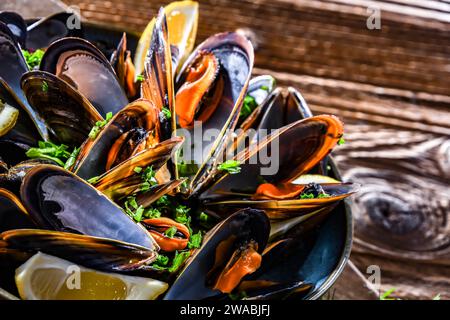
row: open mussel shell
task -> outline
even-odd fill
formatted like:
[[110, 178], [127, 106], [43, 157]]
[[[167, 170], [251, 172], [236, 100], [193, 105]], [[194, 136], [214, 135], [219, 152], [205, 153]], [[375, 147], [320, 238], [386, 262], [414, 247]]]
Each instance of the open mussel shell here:
[[116, 49], [111, 56], [110, 62], [116, 73], [119, 82], [122, 87], [130, 100], [134, 100], [138, 93], [139, 86], [137, 82], [135, 82], [136, 75], [135, 72], [135, 68], [131, 59], [131, 52], [127, 48], [127, 40], [126, 33], [124, 33]]
[[7, 25], [16, 38], [22, 48], [26, 48], [27, 32], [27, 27], [26, 23], [22, 17], [18, 13], [14, 12], [6, 11], [2, 11], [0, 14], [0, 21]]
[[[111, 148], [120, 148], [117, 144], [118, 140], [126, 134], [133, 130], [142, 129], [146, 135], [151, 135], [156, 143], [159, 141], [159, 125], [158, 118], [159, 112], [150, 101], [144, 99], [140, 99], [129, 104], [115, 115], [102, 130], [94, 140], [90, 139], [83, 144], [74, 166], [73, 171], [82, 178], [87, 179], [98, 176], [106, 172], [109, 156], [112, 152]], [[127, 159], [133, 155], [123, 149], [120, 153], [121, 158]]]
[[104, 118], [108, 112], [116, 113], [129, 103], [126, 94], [121, 86], [111, 65], [104, 55], [93, 45], [89, 42], [80, 38], [64, 38], [54, 42], [46, 51], [42, 59], [40, 66], [40, 70], [51, 73], [64, 80], [76, 89], [89, 100]]
[[149, 234], [142, 226], [136, 223], [117, 206], [88, 183], [67, 171], [56, 166], [48, 165], [41, 165], [30, 170], [24, 178], [21, 189], [21, 198], [30, 215], [39, 227], [50, 230], [70, 232], [113, 239], [135, 244], [156, 251], [158, 248]]
[[218, 216], [226, 216], [240, 208], [251, 207], [257, 209], [264, 210], [271, 220], [289, 219], [295, 217], [302, 216], [317, 212], [325, 207], [334, 205], [341, 200], [355, 193], [359, 187], [359, 184], [348, 183], [322, 184], [323, 190], [330, 196], [321, 198], [309, 199], [272, 200], [251, 200], [249, 199], [227, 200], [207, 203], [204, 205]]
[[142, 183], [141, 175], [135, 171], [135, 167], [145, 168], [151, 166], [153, 171], [157, 171], [165, 165], [169, 159], [173, 157], [175, 153], [183, 142], [183, 138], [179, 137], [173, 137], [143, 151], [123, 162], [99, 177], [98, 181], [93, 184], [100, 191], [112, 199], [117, 200], [121, 199], [136, 192]]
[[[0, 242], [4, 242], [4, 249], [28, 252], [36, 252], [40, 251], [87, 267], [107, 271], [129, 271], [138, 269], [150, 263], [155, 259], [156, 255], [154, 251], [144, 247], [133, 244], [106, 238], [102, 238], [63, 232], [55, 231], [31, 229], [8, 230], [0, 234]], [[2, 254], [0, 247], [0, 261]]]
[[201, 199], [219, 198], [230, 193], [253, 194], [262, 180], [274, 184], [291, 182], [301, 175], [307, 172], [329, 154], [343, 133], [343, 125], [338, 118], [330, 115], [321, 115], [295, 122], [273, 132], [241, 151], [236, 157], [241, 165], [241, 172], [236, 175], [225, 175], [207, 191], [201, 195]]
[[25, 146], [36, 146], [38, 141], [41, 137], [33, 121], [29, 115], [25, 106], [22, 101], [20, 101], [9, 86], [4, 80], [0, 78], [0, 99], [3, 103], [8, 105], [14, 108], [19, 111], [19, 115], [14, 127], [4, 136], [0, 139], [4, 141], [9, 141]]
[[[202, 52], [211, 52], [219, 62], [220, 68], [218, 77], [224, 82], [222, 96], [219, 103], [214, 111], [208, 119], [202, 122], [202, 128], [203, 132], [210, 130], [216, 130], [218, 135], [209, 141], [202, 141], [202, 150], [196, 150], [194, 144], [191, 161], [199, 165], [199, 170], [191, 182], [191, 188], [194, 193], [200, 191], [206, 183], [209, 178], [208, 171], [216, 160], [222, 153], [228, 141], [229, 136], [226, 134], [234, 129], [238, 121], [241, 105], [247, 90], [253, 66], [254, 58], [253, 48], [250, 42], [244, 37], [236, 33], [221, 33], [208, 38], [206, 41], [199, 45], [186, 61], [177, 78], [176, 87], [179, 88], [183, 83], [187, 70]], [[194, 138], [193, 131], [194, 129], [189, 129], [189, 135]]]
[[51, 164], [55, 165], [56, 163], [51, 160], [40, 158], [34, 159], [28, 159], [18, 163], [11, 167], [5, 172], [0, 174], [0, 187], [7, 189], [15, 194], [15, 195], [20, 196], [20, 188], [24, 177], [28, 171], [36, 166], [44, 164]]
[[35, 225], [29, 216], [26, 210], [18, 197], [8, 190], [0, 188], [0, 232], [8, 230], [27, 228], [35, 228]]
[[32, 107], [41, 117], [50, 131], [52, 141], [63, 143], [70, 146], [79, 146], [86, 140], [90, 131], [97, 121], [104, 120], [101, 116], [88, 100], [69, 84], [52, 74], [47, 72], [39, 71], [31, 71], [24, 74], [22, 78], [21, 85], [29, 103]]
[[47, 48], [52, 42], [65, 37], [78, 37], [82, 36], [82, 27], [78, 16], [73, 11], [72, 13], [66, 12], [59, 12], [38, 20], [28, 26], [27, 48], [33, 50]]
[[246, 241], [253, 240], [258, 244], [258, 252], [262, 252], [266, 246], [270, 230], [269, 221], [263, 211], [248, 208], [237, 212], [213, 228], [205, 237], [202, 247], [191, 257], [183, 270], [167, 293], [164, 299], [169, 300], [204, 299], [222, 295], [219, 291], [212, 290], [207, 286], [208, 278], [208, 274], [214, 267], [217, 246], [227, 240], [234, 240], [234, 245], [237, 247]]
[[0, 77], [2, 80], [2, 87], [5, 88], [5, 83], [6, 83], [9, 91], [15, 96], [16, 100], [21, 102], [37, 127], [40, 134], [44, 139], [48, 137], [46, 128], [39, 116], [28, 104], [27, 100], [22, 91], [20, 82], [22, 75], [28, 71], [28, 66], [22, 53], [19, 45], [11, 31], [4, 23], [0, 22], [0, 61], [2, 61], [2, 66], [0, 69]]
[[142, 93], [143, 97], [150, 100], [159, 108], [165, 107], [172, 111], [173, 111], [174, 96], [172, 63], [171, 56], [170, 45], [168, 39], [167, 19], [163, 8], [160, 8], [153, 31], [149, 50], [146, 57], [144, 73], [144, 81], [142, 85]]

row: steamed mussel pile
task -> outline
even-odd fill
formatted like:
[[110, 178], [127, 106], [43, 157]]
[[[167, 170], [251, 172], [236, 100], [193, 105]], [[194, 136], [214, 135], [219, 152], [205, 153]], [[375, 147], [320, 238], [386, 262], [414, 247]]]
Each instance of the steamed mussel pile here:
[[[330, 115], [313, 116], [299, 92], [292, 88], [276, 88], [272, 76], [251, 77], [254, 57], [253, 46], [243, 35], [233, 32], [213, 35], [194, 49], [198, 5], [190, 0], [169, 5], [191, 6], [190, 26], [171, 24], [167, 6], [153, 19], [143, 62], [135, 58], [133, 64], [125, 33], [109, 59], [95, 44], [83, 38], [83, 30], [68, 30], [62, 22], [68, 14], [57, 14], [28, 25], [19, 15], [7, 11], [0, 15], [0, 287], [24, 299], [45, 298], [100, 298], [95, 293], [79, 290], [75, 293], [50, 283], [59, 277], [49, 271], [72, 265], [78, 266], [82, 276], [97, 277], [96, 285], [111, 283], [106, 298], [225, 299], [258, 299], [304, 297], [319, 284], [306, 282], [298, 268], [308, 249], [308, 233], [333, 211], [341, 200], [355, 192], [355, 184], [341, 182], [329, 177], [329, 152], [342, 140], [343, 124], [337, 117]], [[115, 296], [112, 289], [116, 283], [127, 292], [122, 296]], [[211, 136], [195, 138], [199, 126]], [[275, 172], [268, 167], [267, 156], [276, 162]], [[133, 285], [144, 295], [131, 293]], [[49, 280], [40, 270], [54, 275]]]

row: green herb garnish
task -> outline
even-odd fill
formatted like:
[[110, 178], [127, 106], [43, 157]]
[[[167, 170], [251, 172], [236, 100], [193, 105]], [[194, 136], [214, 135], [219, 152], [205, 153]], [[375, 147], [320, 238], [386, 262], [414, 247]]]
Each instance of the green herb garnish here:
[[342, 145], [345, 144], [345, 140], [342, 136], [338, 141], [337, 143], [338, 145]]
[[168, 262], [169, 262], [169, 258], [167, 256], [159, 254], [153, 264], [153, 265], [157, 265], [163, 267], [167, 266]]
[[191, 235], [188, 243], [188, 247], [189, 249], [200, 248], [201, 246], [203, 236], [201, 231], [197, 232], [199, 233], [193, 234]]
[[188, 177], [192, 176], [196, 174], [199, 168], [197, 164], [193, 163], [186, 163], [183, 161], [181, 162], [179, 162], [177, 166], [180, 177]]
[[388, 290], [381, 295], [380, 295], [379, 299], [382, 300], [395, 300], [395, 298], [390, 296], [393, 294], [396, 289], [397, 288], [392, 288]]
[[128, 197], [124, 204], [125, 208], [125, 212], [137, 222], [138, 222], [142, 221], [144, 212], [144, 208], [143, 207], [138, 205], [135, 197], [133, 196], [129, 196], [131, 197]]
[[166, 107], [163, 107], [161, 111], [164, 115], [166, 119], [171, 119], [172, 115], [170, 110]]
[[318, 194], [317, 198], [313, 193], [304, 193], [300, 195], [300, 199], [309, 199], [322, 198], [326, 198], [330, 197], [330, 195], [325, 193]]
[[45, 81], [42, 82], [42, 86], [41, 88], [43, 92], [48, 92], [48, 83]]
[[167, 229], [164, 233], [165, 236], [169, 238], [173, 238], [178, 230], [175, 226], [171, 226], [171, 227]]
[[30, 158], [41, 158], [48, 159], [53, 161], [62, 167], [64, 167], [67, 160], [70, 158], [71, 154], [68, 150], [68, 146], [63, 144], [59, 145], [53, 144], [55, 143], [39, 141], [38, 147], [34, 148], [30, 148], [25, 154]]
[[175, 214], [175, 221], [186, 225], [186, 224], [190, 223], [190, 218], [189, 213], [190, 209], [183, 205], [179, 205], [176, 207]]
[[112, 112], [108, 112], [105, 119], [100, 121], [97, 121], [91, 130], [88, 136], [89, 136], [90, 139], [94, 140], [97, 136], [101, 130], [112, 118]]
[[94, 177], [93, 177], [87, 180], [90, 184], [95, 184], [100, 180], [100, 176], [96, 176]]
[[144, 216], [149, 219], [160, 218], [161, 216], [161, 212], [156, 208], [150, 208], [144, 211]]
[[136, 78], [136, 82], [143, 82], [145, 80], [144, 75], [140, 74], [142, 75], [138, 75]]
[[243, 121], [256, 109], [258, 105], [254, 97], [247, 95], [244, 99], [242, 107], [240, 113], [240, 117], [239, 121]]
[[70, 155], [66, 162], [64, 166], [65, 169], [68, 170], [73, 166], [79, 153], [81, 148], [75, 148]]
[[191, 253], [188, 251], [180, 252], [176, 251], [174, 259], [173, 259], [171, 267], [167, 270], [172, 273], [177, 271], [184, 263], [189, 257]]
[[133, 170], [134, 172], [139, 174], [140, 173], [142, 172], [142, 167], [135, 167]]
[[140, 187], [140, 191], [145, 191], [143, 192], [150, 190], [150, 188], [158, 184], [158, 183], [155, 177], [156, 173], [153, 169], [153, 168], [154, 167], [150, 166], [145, 168], [142, 172], [141, 177], [143, 181]]
[[38, 49], [33, 52], [30, 52], [26, 50], [22, 50], [23, 55], [25, 59], [29, 69], [32, 70], [38, 67], [39, 67], [41, 61], [44, 54], [44, 51], [40, 49]]
[[236, 174], [240, 172], [241, 170], [239, 161], [235, 160], [228, 160], [218, 166], [218, 170], [221, 171], [226, 171], [231, 174]]

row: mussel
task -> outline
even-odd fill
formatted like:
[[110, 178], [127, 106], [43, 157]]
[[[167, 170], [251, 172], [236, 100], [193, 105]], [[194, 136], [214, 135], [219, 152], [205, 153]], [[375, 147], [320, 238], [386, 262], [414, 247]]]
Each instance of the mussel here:
[[111, 65], [104, 55], [93, 45], [89, 42], [80, 38], [63, 38], [52, 43], [43, 56], [40, 66], [40, 70], [51, 73], [70, 84], [89, 100], [100, 114], [104, 118], [108, 112], [116, 113], [125, 106], [128, 102], [127, 96], [123, 90]]
[[52, 141], [66, 144], [70, 146], [78, 146], [86, 140], [90, 131], [97, 121], [104, 119], [87, 99], [68, 83], [50, 73], [42, 71], [31, 71], [24, 74], [21, 81], [21, 86], [28, 100], [34, 111], [41, 116], [49, 130]]
[[30, 170], [24, 178], [21, 189], [21, 198], [30, 215], [37, 225], [44, 229], [84, 234], [92, 236], [109, 238], [135, 244], [156, 251], [158, 248], [152, 238], [142, 226], [136, 223], [111, 201], [83, 180], [58, 167], [50, 165], [41, 165]]

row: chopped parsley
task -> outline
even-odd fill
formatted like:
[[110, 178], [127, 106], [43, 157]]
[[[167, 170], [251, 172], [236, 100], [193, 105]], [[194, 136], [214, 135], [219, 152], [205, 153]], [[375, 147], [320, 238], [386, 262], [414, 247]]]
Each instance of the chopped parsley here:
[[91, 130], [88, 136], [89, 136], [90, 139], [94, 140], [98, 135], [101, 130], [112, 118], [112, 112], [108, 112], [105, 119], [100, 121], [97, 121]]
[[313, 193], [303, 193], [300, 195], [300, 199], [305, 199], [326, 198], [330, 197], [330, 195], [325, 193], [318, 194], [317, 198]]
[[158, 184], [158, 183], [155, 177], [156, 173], [153, 169], [153, 168], [154, 167], [150, 166], [142, 170], [142, 168], [138, 167], [138, 172], [136, 172], [136, 168], [134, 169], [136, 173], [140, 173], [143, 182], [140, 186], [140, 191], [146, 192], [146, 191], [150, 190], [150, 188]]
[[164, 115], [166, 119], [171, 119], [172, 115], [170, 109], [166, 107], [163, 107], [161, 111]]
[[42, 82], [42, 86], [41, 88], [43, 92], [48, 92], [48, 83], [45, 81]]
[[199, 168], [197, 164], [193, 163], [185, 163], [184, 161], [180, 161], [177, 166], [179, 175], [182, 177], [188, 177], [192, 176], [196, 174]]
[[191, 249], [200, 248], [202, 243], [203, 236], [201, 231], [198, 232], [194, 234], [191, 234], [188, 244], [188, 248]]
[[254, 97], [247, 95], [244, 99], [242, 107], [240, 112], [240, 116], [239, 121], [241, 122], [245, 120], [257, 107], [258, 105]]
[[28, 51], [26, 50], [22, 50], [22, 53], [25, 59], [29, 69], [32, 70], [38, 67], [39, 67], [40, 64], [43, 56], [44, 55], [44, 51], [40, 49], [38, 49], [33, 52]]
[[236, 174], [240, 172], [241, 170], [239, 161], [235, 160], [228, 160], [218, 166], [218, 170], [221, 171], [225, 171], [231, 174]]
[[166, 256], [162, 255], [158, 255], [157, 259], [155, 261], [151, 266], [156, 269], [159, 270], [166, 270], [170, 272], [171, 273], [178, 271], [178, 270], [184, 263], [190, 255], [190, 251], [184, 251], [180, 252], [176, 251], [171, 264], [169, 265], [169, 261], [170, 259]]
[[144, 75], [140, 74], [142, 75], [138, 75], [136, 78], [136, 82], [143, 82], [145, 80]]
[[343, 136], [338, 140], [337, 144], [340, 145], [346, 144], [345, 143], [345, 138], [344, 140]]
[[74, 149], [67, 160], [64, 166], [65, 169], [68, 170], [73, 166], [79, 154], [81, 148], [74, 148]]
[[63, 144], [59, 145], [49, 142], [39, 141], [38, 147], [30, 148], [25, 154], [30, 158], [42, 158], [52, 160], [60, 166], [66, 168], [70, 168], [74, 163], [80, 149], [76, 148], [71, 152], [69, 151], [69, 147]]
[[90, 184], [95, 184], [100, 180], [100, 176], [96, 176], [94, 177], [93, 177], [87, 180]]
[[171, 226], [171, 227], [166, 230], [165, 229], [164, 235], [169, 238], [173, 238], [177, 232], [178, 230], [175, 226]]
[[183, 205], [179, 205], [176, 207], [175, 214], [175, 221], [186, 225], [190, 223], [190, 220], [191, 218], [189, 214], [190, 209]]

